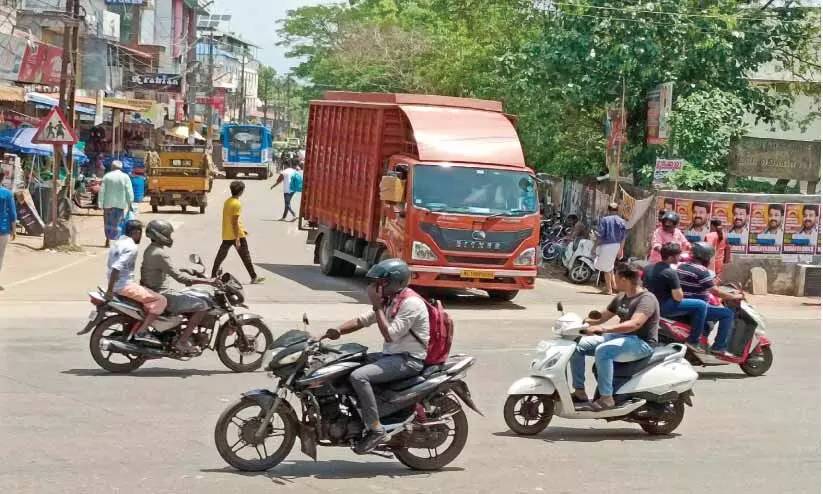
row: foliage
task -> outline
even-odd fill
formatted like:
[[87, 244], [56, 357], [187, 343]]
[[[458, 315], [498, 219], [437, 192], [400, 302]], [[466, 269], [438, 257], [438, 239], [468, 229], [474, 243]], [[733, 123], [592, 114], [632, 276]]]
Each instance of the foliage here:
[[[659, 0], [655, 2], [600, 0], [349, 0], [348, 4], [311, 6], [291, 10], [279, 26], [280, 43], [288, 48], [288, 55], [302, 59], [293, 74], [306, 82], [312, 95], [328, 89], [363, 91], [405, 91], [502, 100], [508, 112], [517, 115], [519, 131], [528, 162], [541, 171], [564, 175], [591, 175], [603, 172], [603, 109], [617, 105], [625, 86], [629, 141], [623, 159], [641, 178], [656, 155], [672, 151], [645, 146], [646, 94], [661, 82], [673, 82], [678, 111], [683, 114], [672, 146], [689, 155], [693, 165], [714, 171], [723, 168], [722, 144], [740, 132], [737, 117], [743, 109], [772, 124], [785, 121], [792, 95], [750, 83], [748, 75], [766, 63], [780, 65], [806, 77], [819, 72], [815, 54], [819, 49], [818, 10], [797, 8], [796, 0], [773, 2], [765, 9], [737, 0]], [[712, 140], [708, 128], [684, 120], [694, 114], [721, 132]], [[701, 98], [724, 105], [703, 115], [697, 110]], [[809, 90], [807, 85], [788, 88], [792, 91]], [[698, 143], [709, 144], [701, 155]], [[720, 122], [725, 114], [735, 121]]]
[[726, 174], [721, 171], [717, 171], [705, 170], [697, 167], [690, 163], [684, 163], [683, 167], [679, 170], [671, 174], [667, 178], [667, 183], [671, 188], [683, 190], [720, 191], [725, 190], [726, 180]]
[[697, 167], [706, 170], [723, 171], [727, 166], [727, 158], [732, 140], [744, 136], [746, 128], [744, 124], [745, 109], [742, 99], [735, 94], [716, 89], [705, 91], [697, 91], [678, 99], [677, 103], [670, 117], [670, 131], [668, 147], [673, 157], [682, 158]]

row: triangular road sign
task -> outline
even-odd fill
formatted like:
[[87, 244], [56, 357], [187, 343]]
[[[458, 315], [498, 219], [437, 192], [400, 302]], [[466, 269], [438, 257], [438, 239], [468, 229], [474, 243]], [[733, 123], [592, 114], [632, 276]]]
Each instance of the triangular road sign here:
[[79, 141], [74, 129], [70, 127], [64, 114], [58, 106], [55, 106], [40, 123], [32, 139], [32, 143], [37, 144], [74, 144]]

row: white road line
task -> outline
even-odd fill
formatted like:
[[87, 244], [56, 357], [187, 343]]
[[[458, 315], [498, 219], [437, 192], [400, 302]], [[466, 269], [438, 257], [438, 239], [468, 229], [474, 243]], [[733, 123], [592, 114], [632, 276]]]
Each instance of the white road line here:
[[93, 254], [57, 268], [20, 280], [6, 284], [5, 287], [8, 288], [21, 285], [27, 283], [38, 280], [43, 278], [63, 271], [85, 262], [97, 258], [97, 253]]

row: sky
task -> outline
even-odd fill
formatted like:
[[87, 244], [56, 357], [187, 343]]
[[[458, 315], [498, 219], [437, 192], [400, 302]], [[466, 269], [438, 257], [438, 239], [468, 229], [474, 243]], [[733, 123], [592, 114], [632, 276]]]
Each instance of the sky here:
[[276, 46], [277, 39], [276, 32], [277, 28], [276, 21], [285, 17], [288, 10], [310, 5], [340, 3], [333, 0], [215, 0], [214, 6], [210, 9], [212, 14], [225, 14], [233, 16], [229, 28], [248, 40], [253, 42], [259, 46], [258, 59], [265, 65], [272, 66], [280, 74], [286, 73], [292, 67], [300, 63], [295, 59], [286, 59], [284, 48]]

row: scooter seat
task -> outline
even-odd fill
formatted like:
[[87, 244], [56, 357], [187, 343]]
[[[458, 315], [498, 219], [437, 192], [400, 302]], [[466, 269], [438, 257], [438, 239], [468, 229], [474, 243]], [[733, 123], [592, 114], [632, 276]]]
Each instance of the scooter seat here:
[[656, 364], [662, 361], [669, 356], [677, 353], [677, 350], [669, 347], [659, 347], [654, 349], [653, 354], [648, 357], [634, 361], [622, 363], [614, 362], [614, 377], [631, 377], [648, 367]]

